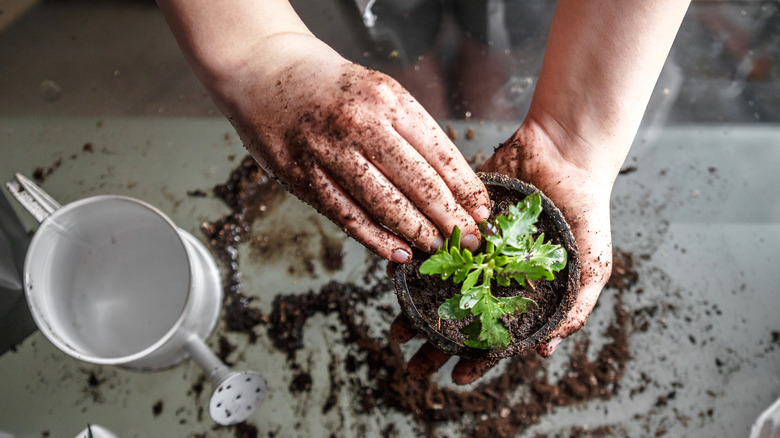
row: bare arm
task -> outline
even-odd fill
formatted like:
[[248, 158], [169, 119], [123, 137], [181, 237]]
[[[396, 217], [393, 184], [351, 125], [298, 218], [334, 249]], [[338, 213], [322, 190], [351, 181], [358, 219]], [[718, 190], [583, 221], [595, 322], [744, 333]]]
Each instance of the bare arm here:
[[[528, 118], [545, 127], [550, 137], [559, 145], [567, 158], [593, 170], [603, 170], [613, 177], [616, 176], [636, 133], [651, 94], [688, 6], [689, 0], [617, 1], [601, 0], [591, 1], [561, 0], [558, 4], [550, 33], [543, 66]], [[602, 169], [601, 160], [609, 157], [609, 164]]]
[[550, 344], [539, 350], [543, 354], [551, 354], [560, 341], [584, 324], [611, 272], [612, 256], [609, 204], [612, 186], [634, 138], [651, 94], [688, 6], [688, 0], [627, 1], [599, 0], [559, 0], [551, 28], [542, 69], [529, 112], [521, 127], [495, 154], [486, 165], [488, 169], [514, 175], [537, 185], [560, 207], [573, 229], [583, 266], [581, 291], [568, 321]]
[[275, 36], [287, 34], [313, 35], [299, 18], [287, 0], [241, 1], [232, 1], [228, 2], [204, 0], [159, 0], [158, 3], [183, 53], [200, 80], [211, 90], [222, 81], [229, 81], [248, 60], [253, 53], [267, 57], [263, 63], [264, 71], [256, 72], [270, 74], [274, 69], [281, 67], [278, 58], [290, 47], [279, 47], [275, 51], [262, 52], [263, 45]]

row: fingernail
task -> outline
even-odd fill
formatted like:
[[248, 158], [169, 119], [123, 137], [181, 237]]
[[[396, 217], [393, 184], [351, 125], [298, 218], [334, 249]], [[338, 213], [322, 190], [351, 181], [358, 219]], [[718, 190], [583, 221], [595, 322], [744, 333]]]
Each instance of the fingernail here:
[[481, 205], [472, 213], [472, 217], [478, 222], [484, 221], [488, 219], [490, 213], [487, 207], [483, 205]]
[[461, 238], [461, 246], [468, 249], [472, 251], [477, 249], [479, 245], [479, 240], [476, 235], [472, 234], [468, 234]]
[[392, 261], [399, 263], [407, 263], [411, 258], [411, 254], [407, 251], [403, 249], [398, 249], [394, 250], [391, 256]]
[[437, 250], [443, 247], [443, 241], [441, 237], [437, 237], [432, 244], [431, 247], [432, 250]]

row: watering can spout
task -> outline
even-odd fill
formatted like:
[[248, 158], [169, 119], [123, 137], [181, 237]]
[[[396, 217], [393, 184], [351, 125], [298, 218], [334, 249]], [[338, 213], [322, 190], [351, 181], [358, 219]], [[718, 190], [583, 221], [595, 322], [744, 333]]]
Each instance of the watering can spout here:
[[209, 412], [214, 421], [222, 425], [230, 425], [243, 422], [264, 402], [266, 394], [266, 383], [261, 375], [253, 371], [232, 371], [212, 352], [201, 338], [193, 334], [187, 340], [185, 347], [192, 360], [208, 374], [212, 385], [212, 394], [209, 405]]

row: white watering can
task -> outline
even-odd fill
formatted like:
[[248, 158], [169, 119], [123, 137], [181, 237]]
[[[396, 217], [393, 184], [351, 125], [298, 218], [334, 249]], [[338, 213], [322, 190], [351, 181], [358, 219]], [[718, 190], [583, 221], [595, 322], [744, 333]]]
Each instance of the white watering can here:
[[222, 301], [222, 291], [219, 272], [212, 256], [196, 238], [178, 227], [158, 209], [140, 200], [121, 196], [105, 195], [90, 197], [62, 206], [24, 176], [18, 174], [6, 186], [14, 197], [40, 222], [28, 249], [24, 269], [24, 285], [27, 301], [37, 326], [54, 345], [72, 357], [95, 364], [118, 366], [141, 371], [153, 371], [169, 368], [190, 357], [209, 375], [213, 387], [209, 410], [211, 416], [218, 424], [227, 425], [243, 422], [263, 403], [266, 392], [265, 380], [255, 371], [231, 371], [203, 342], [216, 326]]

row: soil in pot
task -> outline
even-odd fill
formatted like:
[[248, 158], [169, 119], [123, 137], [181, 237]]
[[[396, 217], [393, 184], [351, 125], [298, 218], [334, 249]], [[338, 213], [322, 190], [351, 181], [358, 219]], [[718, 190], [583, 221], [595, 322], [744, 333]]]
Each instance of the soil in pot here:
[[[564, 316], [571, 308], [575, 294], [579, 287], [579, 274], [580, 268], [576, 246], [572, 235], [561, 214], [546, 197], [542, 196], [543, 210], [537, 223], [538, 233], [545, 233], [545, 240], [562, 246], [566, 249], [568, 258], [567, 266], [555, 275], [555, 279], [551, 281], [538, 280], [532, 287], [522, 288], [514, 282], [509, 286], [493, 285], [493, 294], [498, 297], [522, 295], [534, 300], [539, 306], [531, 306], [529, 312], [518, 316], [504, 317], [502, 321], [514, 340], [505, 350], [485, 350], [468, 347], [463, 344], [466, 337], [460, 330], [474, 320], [473, 315], [461, 320], [445, 320], [438, 317], [437, 310], [444, 301], [460, 291], [460, 284], [455, 284], [450, 280], [443, 281], [439, 276], [420, 274], [419, 267], [429, 255], [417, 251], [410, 263], [396, 266], [396, 288], [402, 308], [414, 327], [438, 347], [448, 353], [480, 359], [494, 359], [516, 355], [548, 340], [555, 327], [562, 322]], [[480, 174], [491, 196], [491, 221], [498, 215], [507, 214], [509, 206], [517, 203], [534, 191], [541, 193], [532, 186], [497, 174]]]

